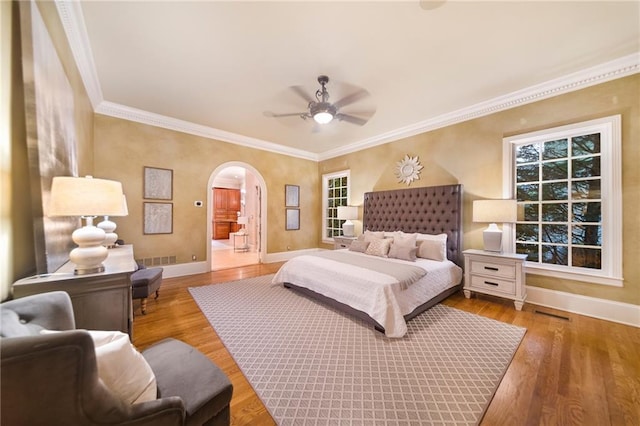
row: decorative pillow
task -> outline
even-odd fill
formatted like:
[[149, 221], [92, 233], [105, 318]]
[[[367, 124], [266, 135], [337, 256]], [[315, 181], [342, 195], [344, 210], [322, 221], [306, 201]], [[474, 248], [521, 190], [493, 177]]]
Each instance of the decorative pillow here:
[[369, 242], [362, 241], [358, 240], [354, 240], [349, 247], [350, 252], [351, 251], [364, 253], [370, 244]]
[[393, 232], [394, 245], [397, 244], [401, 246], [405, 246], [411, 248], [416, 247], [416, 243], [417, 235], [416, 233], [411, 234], [400, 231]]
[[382, 239], [385, 237], [383, 231], [378, 232], [374, 232], [366, 230], [363, 235], [364, 235], [364, 241], [369, 242], [371, 242], [373, 238], [374, 239]]
[[365, 251], [365, 255], [366, 254], [382, 257], [388, 257], [388, 253], [393, 241], [394, 240], [390, 239], [372, 238], [369, 245]]
[[[123, 401], [129, 404], [133, 404], [157, 399], [157, 388], [155, 375], [147, 362], [131, 343], [128, 335], [118, 331], [107, 331], [87, 330], [93, 339], [96, 353], [98, 375], [109, 389]], [[40, 334], [56, 333], [60, 331], [42, 330]]]
[[416, 261], [417, 246], [412, 247], [404, 245], [399, 245], [394, 242], [391, 246], [388, 255], [389, 258], [395, 258], [410, 261]]
[[447, 259], [446, 251], [447, 235], [445, 234], [432, 235], [426, 234], [419, 234], [417, 242], [418, 246], [417, 256], [423, 258], [439, 261], [443, 261]]

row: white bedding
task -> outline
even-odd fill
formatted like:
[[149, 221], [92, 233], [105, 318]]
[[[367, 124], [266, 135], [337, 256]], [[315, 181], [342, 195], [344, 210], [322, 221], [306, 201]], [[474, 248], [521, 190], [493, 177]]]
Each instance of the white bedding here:
[[[290, 283], [300, 287], [304, 287], [331, 298], [366, 313], [384, 327], [386, 337], [403, 337], [407, 331], [407, 326], [403, 316], [410, 313], [417, 307], [446, 290], [460, 283], [462, 279], [462, 269], [449, 260], [442, 262], [419, 258], [415, 262], [386, 258], [379, 258], [381, 262], [396, 262], [409, 264], [423, 268], [427, 271], [426, 275], [403, 291], [400, 287], [398, 281], [392, 276], [336, 261], [311, 255], [303, 255], [291, 259], [281, 267], [272, 280], [272, 284]], [[349, 252], [362, 256], [372, 257], [362, 253]]]

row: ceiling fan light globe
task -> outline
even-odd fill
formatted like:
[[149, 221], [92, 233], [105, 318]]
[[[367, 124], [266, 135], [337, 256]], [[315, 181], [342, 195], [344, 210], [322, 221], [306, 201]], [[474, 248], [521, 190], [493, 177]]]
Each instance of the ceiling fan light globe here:
[[315, 113], [313, 117], [316, 122], [320, 124], [326, 124], [332, 121], [334, 117], [330, 112], [322, 111], [320, 112]]

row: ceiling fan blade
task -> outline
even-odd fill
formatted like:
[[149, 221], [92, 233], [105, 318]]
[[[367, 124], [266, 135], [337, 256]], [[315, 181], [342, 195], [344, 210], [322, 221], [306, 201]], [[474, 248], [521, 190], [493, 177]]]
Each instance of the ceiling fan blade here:
[[263, 114], [267, 117], [276, 117], [276, 118], [280, 117], [299, 116], [303, 116], [309, 113], [305, 112], [287, 113], [281, 114], [277, 114], [270, 111], [265, 111]]
[[365, 119], [346, 114], [339, 113], [337, 114], [336, 114], [335, 118], [341, 121], [345, 121], [354, 124], [361, 126], [367, 123], [368, 119]]
[[307, 93], [305, 89], [301, 86], [291, 86], [290, 89], [296, 93], [296, 94], [302, 98], [308, 103], [313, 102], [314, 100], [312, 96]]
[[339, 100], [333, 104], [337, 109], [356, 102], [371, 95], [369, 93], [369, 92], [363, 89], [361, 89], [354, 93], [343, 98]]

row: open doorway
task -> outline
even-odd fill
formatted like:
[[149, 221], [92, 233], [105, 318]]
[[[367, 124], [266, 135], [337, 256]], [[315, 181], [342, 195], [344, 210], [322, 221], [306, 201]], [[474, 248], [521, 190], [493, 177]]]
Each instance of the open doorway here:
[[263, 229], [265, 221], [264, 213], [265, 198], [266, 194], [264, 181], [261, 176], [254, 168], [247, 164], [238, 162], [229, 162], [218, 167], [210, 176], [208, 190], [209, 194], [208, 213], [209, 222], [208, 229], [208, 235], [210, 243], [207, 252], [207, 257], [212, 271], [260, 263], [263, 258], [264, 248]]

